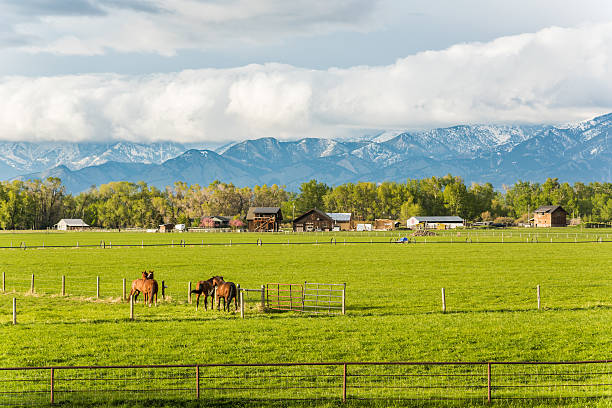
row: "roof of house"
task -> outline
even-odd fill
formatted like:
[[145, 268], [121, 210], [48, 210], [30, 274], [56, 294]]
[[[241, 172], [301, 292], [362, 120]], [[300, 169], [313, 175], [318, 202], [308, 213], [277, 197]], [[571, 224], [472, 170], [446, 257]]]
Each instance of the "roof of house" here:
[[441, 223], [448, 222], [457, 222], [461, 223], [465, 221], [461, 217], [457, 216], [416, 216], [414, 217], [419, 223], [422, 222], [433, 222], [431, 223], [437, 222]]
[[547, 206], [542, 206], [535, 210], [534, 212], [537, 213], [543, 213], [541, 214], [548, 213], [552, 213], [560, 209], [565, 212], [567, 213], [561, 206], [557, 205], [545, 205]]
[[245, 219], [249, 220], [253, 220], [255, 218], [256, 214], [259, 214], [274, 215], [280, 212], [280, 207], [250, 207], [248, 211], [247, 218]]
[[82, 219], [61, 219], [56, 225], [63, 221], [67, 226], [80, 227], [88, 227], [89, 225], [85, 223]]
[[336, 222], [350, 222], [352, 213], [325, 213]]
[[315, 208], [314, 208], [310, 210], [301, 215], [294, 220], [294, 224], [295, 223], [305, 217], [314, 212], [315, 213], [327, 220], [332, 221], [333, 219], [326, 213], [319, 210]]
[[230, 217], [220, 216], [214, 216], [210, 217], [212, 220], [220, 222], [229, 222], [231, 218]]

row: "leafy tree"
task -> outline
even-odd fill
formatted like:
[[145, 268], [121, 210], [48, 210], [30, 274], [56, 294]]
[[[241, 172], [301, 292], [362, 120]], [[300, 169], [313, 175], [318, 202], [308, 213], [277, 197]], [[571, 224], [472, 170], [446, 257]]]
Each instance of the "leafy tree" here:
[[313, 208], [317, 208], [321, 210], [325, 210], [325, 203], [324, 199], [325, 195], [331, 191], [331, 189], [326, 183], [319, 183], [314, 179], [301, 184], [299, 194], [296, 201], [296, 211], [301, 214]]

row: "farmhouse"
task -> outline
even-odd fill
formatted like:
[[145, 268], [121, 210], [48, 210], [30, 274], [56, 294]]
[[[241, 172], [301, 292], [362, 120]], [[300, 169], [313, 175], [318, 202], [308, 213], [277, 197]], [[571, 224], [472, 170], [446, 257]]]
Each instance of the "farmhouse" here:
[[296, 232], [323, 231], [330, 231], [333, 229], [334, 221], [329, 215], [315, 208], [308, 211], [297, 218], [293, 222], [293, 230]]
[[399, 222], [389, 219], [375, 219], [374, 225], [374, 229], [376, 230], [380, 230], [384, 231], [387, 230], [392, 230], [399, 226]]
[[81, 230], [91, 227], [86, 223], [81, 219], [61, 219], [55, 226], [57, 230]]
[[250, 207], [247, 214], [248, 231], [253, 232], [274, 232], [278, 231], [283, 218], [281, 210], [279, 207]]
[[352, 229], [352, 213], [326, 213], [333, 221], [333, 225], [332, 230], [337, 231], [347, 231]]
[[174, 229], [175, 225], [170, 223], [165, 224], [159, 225], [159, 232], [170, 232]]
[[567, 224], [567, 213], [561, 206], [555, 205], [548, 205], [540, 207], [534, 211], [534, 227], [565, 227]]
[[464, 221], [461, 217], [455, 216], [414, 216], [407, 220], [407, 227], [413, 229], [417, 228], [434, 229], [444, 228], [445, 229], [451, 229], [464, 226]]
[[209, 217], [213, 220], [214, 224], [214, 228], [228, 228], [230, 227], [229, 223], [230, 219], [229, 217], [219, 216], [211, 216], [213, 217]]

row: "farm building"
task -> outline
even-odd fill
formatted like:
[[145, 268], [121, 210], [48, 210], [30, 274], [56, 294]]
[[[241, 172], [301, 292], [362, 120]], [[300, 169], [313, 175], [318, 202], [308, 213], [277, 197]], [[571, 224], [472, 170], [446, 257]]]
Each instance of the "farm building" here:
[[166, 224], [159, 225], [159, 232], [170, 232], [174, 229], [175, 225], [170, 223]]
[[545, 206], [542, 206], [534, 211], [534, 227], [565, 227], [567, 224], [567, 213], [561, 206], [555, 205], [549, 205]]
[[450, 229], [464, 226], [464, 221], [461, 217], [455, 216], [414, 216], [407, 220], [407, 227], [414, 229], [419, 228], [434, 229], [438, 229], [442, 228], [446, 229]]
[[279, 230], [280, 223], [282, 222], [282, 213], [280, 207], [250, 207], [247, 214], [248, 231], [253, 232], [275, 232]]
[[330, 231], [333, 229], [334, 221], [329, 215], [315, 208], [308, 211], [297, 218], [293, 222], [293, 230], [296, 232], [325, 231]]
[[352, 229], [352, 213], [326, 213], [333, 221], [333, 225], [332, 229], [335, 231], [347, 231]]
[[209, 217], [213, 220], [214, 224], [214, 228], [228, 228], [230, 227], [229, 222], [230, 222], [230, 218], [229, 217], [219, 216], [211, 216], [213, 217]]
[[81, 230], [91, 227], [81, 219], [61, 219], [55, 226], [57, 230]]
[[392, 230], [398, 227], [399, 227], [399, 222], [395, 221], [396, 220], [384, 219], [375, 219], [374, 224], [374, 229], [377, 230]]

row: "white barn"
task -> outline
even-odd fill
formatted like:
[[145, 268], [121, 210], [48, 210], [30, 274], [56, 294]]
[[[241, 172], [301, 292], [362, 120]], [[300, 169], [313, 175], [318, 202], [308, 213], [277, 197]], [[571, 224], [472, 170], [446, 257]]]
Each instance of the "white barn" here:
[[57, 230], [76, 230], [83, 229], [91, 227], [87, 224], [81, 219], [61, 219], [55, 226]]
[[461, 217], [455, 216], [414, 216], [407, 220], [407, 227], [412, 229], [416, 228], [421, 223], [425, 228], [434, 229], [438, 228], [438, 224], [444, 224], [448, 228], [453, 228], [460, 227], [464, 226], [464, 221]]

